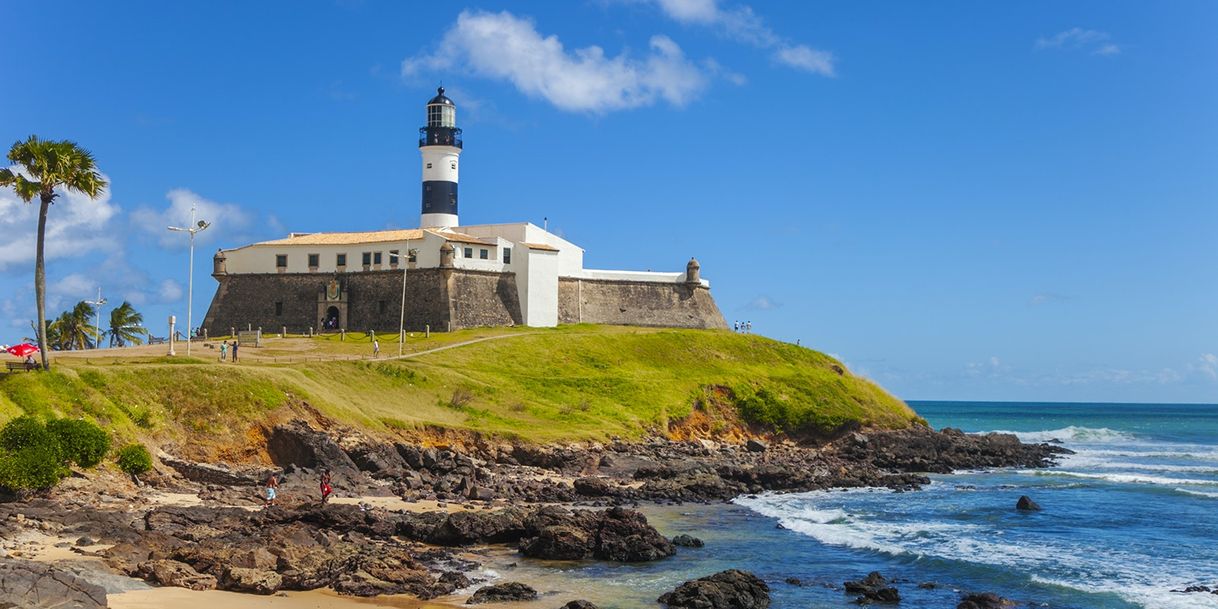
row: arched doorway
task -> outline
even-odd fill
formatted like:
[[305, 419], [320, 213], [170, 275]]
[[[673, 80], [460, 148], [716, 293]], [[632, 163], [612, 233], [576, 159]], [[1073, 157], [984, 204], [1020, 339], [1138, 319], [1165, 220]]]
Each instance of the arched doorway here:
[[323, 321], [323, 330], [338, 330], [340, 316], [339, 309], [335, 306], [330, 306], [326, 311]]

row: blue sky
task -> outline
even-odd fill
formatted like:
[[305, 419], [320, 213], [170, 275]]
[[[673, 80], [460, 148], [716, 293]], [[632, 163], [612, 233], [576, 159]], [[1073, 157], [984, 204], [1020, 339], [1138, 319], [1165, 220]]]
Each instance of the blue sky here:
[[[424, 120], [423, 106], [441, 80], [457, 103], [465, 138], [460, 205], [464, 224], [549, 219], [551, 228], [586, 248], [590, 268], [678, 269], [696, 255], [728, 320], [752, 320], [755, 331], [830, 352], [906, 399], [1218, 401], [1218, 4], [1211, 2], [937, 2], [738, 3], [727, 0], [605, 0], [535, 3], [407, 3], [347, 1], [299, 3], [5, 3], [5, 22], [55, 27], [9, 27], [0, 41], [0, 143], [34, 135], [75, 140], [93, 151], [113, 188], [97, 203], [68, 198], [52, 209], [49, 278], [53, 313], [102, 289], [111, 302], [132, 299], [160, 335], [171, 312], [185, 318], [186, 239], [163, 230], [196, 203], [215, 224], [203, 237], [196, 261], [195, 319], [201, 319], [216, 285], [208, 274], [212, 251], [290, 232], [415, 226], [419, 207], [417, 129]], [[25, 337], [32, 315], [32, 210], [0, 191], [0, 343]]]

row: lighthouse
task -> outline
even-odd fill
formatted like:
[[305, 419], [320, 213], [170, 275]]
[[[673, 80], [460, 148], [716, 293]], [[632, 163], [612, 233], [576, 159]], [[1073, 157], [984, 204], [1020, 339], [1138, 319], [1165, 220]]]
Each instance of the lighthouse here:
[[422, 194], [420, 228], [449, 228], [458, 226], [458, 163], [462, 148], [461, 129], [456, 127], [456, 108], [454, 102], [444, 94], [444, 87], [438, 87], [436, 96], [427, 102], [427, 125], [419, 129], [419, 145], [423, 163], [422, 176]]

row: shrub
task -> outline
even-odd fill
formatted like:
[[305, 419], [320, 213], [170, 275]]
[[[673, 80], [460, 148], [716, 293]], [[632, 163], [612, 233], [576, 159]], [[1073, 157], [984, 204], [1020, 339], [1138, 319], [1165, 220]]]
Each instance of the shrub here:
[[152, 469], [152, 460], [149, 451], [142, 444], [136, 443], [125, 446], [119, 450], [117, 461], [119, 467], [125, 472], [132, 475], [136, 475], [144, 473]]
[[15, 452], [7, 451], [0, 452], [0, 486], [15, 491], [42, 490], [54, 487], [66, 472], [61, 463], [59, 455], [53, 446], [43, 445], [41, 446], [31, 446]]
[[66, 472], [62, 465], [63, 455], [58, 438], [38, 419], [28, 415], [13, 419], [0, 429], [0, 486], [14, 491], [39, 490], [53, 487]]
[[31, 447], [37, 447], [48, 446], [55, 443], [55, 439], [49, 432], [41, 420], [33, 416], [25, 415], [10, 420], [0, 431], [0, 448], [15, 452]]
[[83, 467], [93, 467], [100, 463], [110, 448], [110, 437], [104, 430], [92, 422], [76, 419], [57, 419], [47, 423], [46, 430], [57, 439], [64, 459]]

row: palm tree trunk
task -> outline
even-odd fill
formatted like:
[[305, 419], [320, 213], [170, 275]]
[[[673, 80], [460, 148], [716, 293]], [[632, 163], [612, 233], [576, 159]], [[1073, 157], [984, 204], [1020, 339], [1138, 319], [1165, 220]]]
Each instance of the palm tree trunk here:
[[36, 245], [35, 287], [38, 324], [38, 334], [37, 338], [41, 356], [43, 370], [49, 370], [48, 347], [46, 339], [45, 295], [46, 289], [44, 245], [46, 221], [53, 194], [44, 192], [41, 196]]

